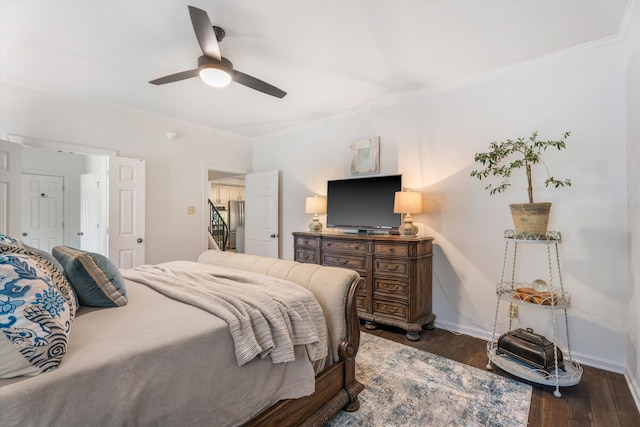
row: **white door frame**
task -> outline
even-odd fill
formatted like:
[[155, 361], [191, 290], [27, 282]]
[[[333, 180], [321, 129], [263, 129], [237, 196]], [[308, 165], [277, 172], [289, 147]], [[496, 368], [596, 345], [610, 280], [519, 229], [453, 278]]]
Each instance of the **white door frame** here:
[[201, 211], [201, 220], [203, 225], [202, 244], [202, 251], [206, 251], [208, 248], [208, 243], [209, 235], [208, 237], [209, 217], [209, 208], [207, 200], [210, 198], [211, 192], [209, 177], [209, 170], [226, 173], [233, 175], [246, 175], [252, 172], [247, 170], [230, 168], [222, 166], [209, 164], [203, 164], [203, 201]]

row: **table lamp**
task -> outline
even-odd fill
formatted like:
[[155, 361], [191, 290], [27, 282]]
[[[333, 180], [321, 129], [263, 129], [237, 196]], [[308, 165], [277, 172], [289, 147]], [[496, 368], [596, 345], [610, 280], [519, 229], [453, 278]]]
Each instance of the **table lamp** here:
[[405, 214], [404, 219], [404, 223], [399, 228], [400, 234], [404, 236], [413, 236], [417, 235], [418, 230], [417, 226], [413, 225], [413, 220], [411, 214], [416, 213], [422, 213], [422, 193], [410, 191], [400, 191], [395, 192], [394, 207], [394, 213]]
[[307, 197], [306, 200], [305, 213], [309, 214], [310, 213], [314, 214], [312, 221], [309, 225], [309, 230], [312, 231], [317, 232], [321, 231], [323, 226], [319, 221], [318, 214], [325, 214], [327, 211], [327, 201], [325, 197], [314, 196], [312, 197]]

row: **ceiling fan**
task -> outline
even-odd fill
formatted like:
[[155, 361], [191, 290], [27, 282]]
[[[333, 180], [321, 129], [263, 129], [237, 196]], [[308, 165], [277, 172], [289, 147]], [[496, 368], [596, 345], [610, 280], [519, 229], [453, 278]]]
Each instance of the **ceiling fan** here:
[[198, 59], [198, 68], [169, 75], [148, 82], [155, 85], [161, 85], [199, 76], [207, 84], [214, 87], [223, 87], [228, 85], [232, 80], [245, 86], [278, 98], [283, 98], [287, 93], [276, 87], [254, 77], [233, 69], [233, 64], [221, 55], [218, 43], [224, 38], [225, 32], [222, 28], [213, 26], [206, 11], [192, 6], [188, 6], [191, 20], [197, 40], [203, 53]]

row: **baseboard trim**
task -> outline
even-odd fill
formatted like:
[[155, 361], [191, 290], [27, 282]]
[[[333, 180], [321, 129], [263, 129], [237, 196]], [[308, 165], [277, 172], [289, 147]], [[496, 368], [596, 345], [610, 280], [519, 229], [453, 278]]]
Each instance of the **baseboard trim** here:
[[[627, 367], [619, 363], [611, 360], [597, 358], [581, 353], [573, 351], [571, 356], [582, 365], [588, 366], [608, 371], [622, 374], [626, 376]], [[487, 341], [492, 340], [492, 332], [487, 331], [476, 327], [471, 327], [454, 323], [436, 320], [435, 326], [456, 333], [460, 333], [472, 336]]]
[[625, 371], [624, 376], [626, 380], [634, 400], [638, 411], [640, 411], [640, 387], [634, 376], [631, 371], [627, 368]]

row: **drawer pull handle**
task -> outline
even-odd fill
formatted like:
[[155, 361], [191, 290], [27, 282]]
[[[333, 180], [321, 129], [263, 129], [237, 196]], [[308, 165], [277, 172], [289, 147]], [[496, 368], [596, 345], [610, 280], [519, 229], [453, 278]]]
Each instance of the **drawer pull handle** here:
[[384, 269], [391, 270], [397, 270], [399, 266], [397, 265], [395, 265], [391, 266], [387, 264], [383, 266]]
[[393, 285], [383, 284], [383, 286], [382, 287], [387, 290], [393, 291], [397, 291], [401, 289], [401, 286], [397, 285]]
[[381, 306], [382, 310], [392, 313], [396, 313], [399, 311], [399, 307], [395, 307], [395, 306], [390, 307], [386, 305], [383, 305]]
[[302, 258], [304, 259], [308, 259], [310, 258], [309, 254], [303, 254]]
[[337, 259], [338, 263], [343, 264], [341, 265], [345, 265], [349, 263], [349, 261], [347, 260], [343, 260]]

